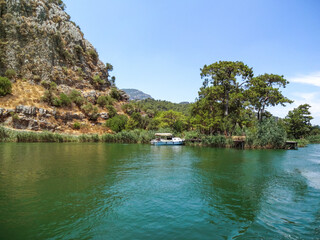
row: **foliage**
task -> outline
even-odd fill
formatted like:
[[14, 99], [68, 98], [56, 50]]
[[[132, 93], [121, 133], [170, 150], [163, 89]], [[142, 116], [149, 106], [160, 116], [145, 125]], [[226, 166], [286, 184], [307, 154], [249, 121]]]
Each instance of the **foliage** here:
[[307, 138], [307, 140], [311, 143], [320, 143], [320, 134], [318, 135], [312, 135]]
[[107, 105], [106, 107], [108, 111], [109, 117], [111, 117], [111, 118], [117, 115], [117, 112], [115, 108], [111, 105]]
[[64, 94], [66, 93], [61, 93], [60, 96], [60, 100], [61, 106], [71, 106], [72, 102], [68, 95]]
[[99, 75], [95, 75], [92, 80], [93, 80], [93, 83], [99, 85], [100, 84], [101, 85], [105, 83], [106, 82], [102, 79], [101, 78]]
[[73, 125], [73, 129], [79, 130], [81, 128], [81, 124], [79, 122], [75, 122]]
[[12, 78], [16, 77], [16, 71], [13, 69], [7, 69], [5, 73], [5, 76], [9, 78], [10, 79], [14, 79]]
[[213, 147], [225, 147], [227, 143], [226, 137], [222, 135], [210, 135], [202, 138], [202, 142], [204, 146], [205, 145]]
[[320, 135], [320, 126], [318, 125], [314, 125], [316, 126], [312, 126], [310, 133], [310, 135]]
[[54, 96], [51, 102], [52, 105], [57, 107], [61, 107], [62, 106], [62, 102], [59, 98], [55, 97]]
[[178, 103], [180, 104], [170, 102], [168, 101], [149, 99], [146, 99], [138, 101], [133, 101], [129, 102], [134, 106], [134, 110], [135, 108], [137, 112], [142, 110], [147, 113], [149, 117], [153, 117], [159, 112], [161, 112], [171, 110], [182, 113], [186, 116], [190, 115], [191, 104], [187, 103]]
[[96, 62], [98, 59], [98, 54], [96, 50], [94, 49], [90, 49], [86, 52], [88, 53], [92, 60]]
[[168, 111], [162, 112], [154, 119], [157, 120], [160, 122], [159, 127], [162, 128], [169, 128], [177, 132], [182, 132], [186, 127], [186, 118], [182, 113], [173, 111], [174, 110], [170, 110]]
[[124, 115], [115, 115], [115, 116], [111, 118], [106, 121], [106, 126], [111, 129], [111, 130], [115, 132], [119, 132], [125, 129], [126, 124], [128, 120], [128, 117]]
[[266, 107], [270, 106], [274, 106], [280, 104], [285, 107], [285, 103], [290, 103], [294, 102], [288, 99], [289, 98], [284, 97], [277, 87], [281, 87], [285, 88], [289, 82], [282, 76], [277, 75], [273, 74], [264, 74], [253, 78], [249, 81], [247, 85], [248, 89], [246, 92], [246, 94], [250, 102], [254, 107], [257, 112], [257, 116], [259, 121], [261, 121]]
[[110, 95], [113, 99], [120, 100], [118, 101], [122, 100], [122, 96], [121, 94], [116, 87], [112, 87], [111, 90]]
[[97, 120], [98, 116], [98, 108], [91, 103], [87, 103], [82, 106], [81, 105], [81, 109], [85, 114], [85, 115], [89, 117], [90, 120]]
[[114, 103], [114, 99], [110, 98], [112, 97], [108, 95], [103, 95], [105, 96], [99, 96], [97, 100], [97, 104], [101, 107], [105, 107], [109, 105], [112, 105]]
[[106, 63], [106, 69], [109, 73], [109, 71], [113, 71], [113, 67], [110, 63]]
[[126, 125], [126, 129], [132, 130], [137, 129], [146, 129], [148, 127], [149, 123], [149, 118], [146, 117], [141, 115], [140, 113], [136, 112], [134, 112], [131, 116]]
[[126, 114], [131, 115], [135, 112], [140, 112], [135, 108], [134, 104], [130, 103], [126, 104], [125, 104], [121, 106], [122, 109]]
[[4, 96], [8, 94], [11, 94], [12, 92], [12, 84], [10, 80], [8, 78], [4, 77], [0, 77], [0, 96]]
[[[191, 123], [195, 125], [197, 129], [198, 129], [204, 133], [210, 134], [223, 132], [227, 133], [232, 131], [232, 129], [237, 123], [243, 126], [243, 123], [246, 119], [246, 114], [241, 113], [245, 110], [244, 85], [252, 78], [253, 73], [251, 68], [241, 62], [220, 61], [207, 66], [206, 64], [201, 70], [201, 78], [204, 79], [202, 88], [200, 88], [198, 101], [193, 106]], [[241, 77], [243, 82], [239, 83], [238, 78]]]
[[311, 124], [310, 122], [313, 118], [310, 113], [309, 109], [311, 106], [307, 104], [302, 104], [304, 105], [301, 105], [289, 112], [284, 121], [285, 121], [288, 135], [297, 139], [308, 136], [311, 130]]
[[99, 135], [97, 134], [83, 134], [79, 136], [79, 142], [99, 142], [100, 140]]
[[81, 93], [75, 90], [72, 90], [70, 94], [69, 95], [70, 100], [73, 102], [79, 107], [85, 102], [85, 100], [82, 96]]
[[285, 143], [287, 134], [283, 126], [283, 125], [278, 122], [276, 122], [274, 118], [268, 118], [270, 119], [265, 119], [262, 121], [256, 124], [257, 125], [248, 129], [247, 129], [246, 133], [247, 139], [246, 137], [246, 142], [249, 146], [253, 147], [274, 148], [283, 148], [283, 147]]
[[204, 78], [203, 87], [204, 89], [208, 87], [211, 83], [213, 87], [217, 87], [220, 92], [219, 101], [220, 99], [223, 106], [224, 116], [228, 116], [230, 104], [236, 100], [230, 94], [238, 93], [241, 85], [238, 82], [236, 78], [241, 76], [243, 80], [247, 80], [251, 79], [253, 75], [252, 68], [250, 68], [242, 62], [236, 61], [238, 62], [226, 61], [220, 61], [207, 66], [206, 64], [201, 70], [201, 78]]

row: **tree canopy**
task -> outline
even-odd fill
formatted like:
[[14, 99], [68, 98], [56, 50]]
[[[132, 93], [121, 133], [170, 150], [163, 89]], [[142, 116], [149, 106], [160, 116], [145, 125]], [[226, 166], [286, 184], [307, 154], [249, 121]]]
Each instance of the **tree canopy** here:
[[281, 92], [277, 87], [281, 87], [285, 88], [289, 82], [282, 76], [273, 74], [264, 74], [253, 78], [249, 81], [247, 85], [248, 89], [246, 92], [247, 97], [251, 104], [257, 112], [257, 116], [259, 121], [261, 121], [266, 107], [273, 106], [280, 104], [285, 106], [285, 103], [292, 103], [293, 101], [283, 96]]
[[204, 133], [211, 134], [224, 132], [226, 135], [233, 131], [236, 125], [243, 127], [252, 125], [254, 116], [257, 111], [258, 120], [261, 121], [263, 116], [267, 116], [266, 107], [293, 102], [284, 96], [278, 88], [285, 87], [289, 82], [283, 76], [272, 74], [265, 74], [254, 77], [253, 70], [242, 62], [220, 61], [209, 65], [204, 65], [200, 74], [202, 79], [204, 79], [203, 84], [199, 92], [199, 98], [193, 106], [191, 123]]
[[298, 139], [304, 137], [306, 137], [310, 132], [312, 127], [310, 122], [313, 118], [310, 113], [309, 108], [312, 107], [308, 104], [303, 104], [294, 109], [288, 113], [288, 114], [284, 120], [286, 124], [287, 131], [289, 136]]

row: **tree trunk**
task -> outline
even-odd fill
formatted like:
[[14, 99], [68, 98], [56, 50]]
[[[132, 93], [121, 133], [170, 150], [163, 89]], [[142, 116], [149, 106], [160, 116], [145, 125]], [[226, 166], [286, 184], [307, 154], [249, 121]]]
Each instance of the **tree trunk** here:
[[225, 108], [225, 114], [223, 115], [228, 116], [229, 104], [229, 91], [226, 91], [226, 95]]

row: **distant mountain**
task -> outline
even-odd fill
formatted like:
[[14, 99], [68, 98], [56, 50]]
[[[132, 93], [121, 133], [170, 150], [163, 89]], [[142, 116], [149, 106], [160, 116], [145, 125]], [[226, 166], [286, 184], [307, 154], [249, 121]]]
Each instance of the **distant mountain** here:
[[139, 90], [135, 89], [120, 89], [123, 91], [129, 96], [129, 100], [140, 100], [149, 99], [147, 98], [154, 99], [151, 96]]

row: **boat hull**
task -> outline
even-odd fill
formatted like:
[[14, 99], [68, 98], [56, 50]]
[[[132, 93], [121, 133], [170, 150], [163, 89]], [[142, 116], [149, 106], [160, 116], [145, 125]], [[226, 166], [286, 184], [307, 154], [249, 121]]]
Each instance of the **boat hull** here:
[[156, 146], [165, 145], [184, 145], [184, 142], [182, 141], [153, 141], [155, 140], [151, 141], [151, 144]]

